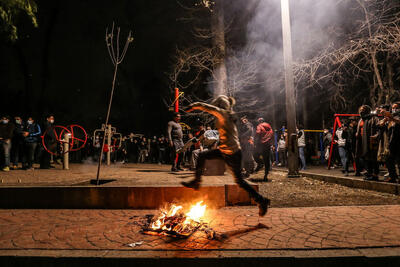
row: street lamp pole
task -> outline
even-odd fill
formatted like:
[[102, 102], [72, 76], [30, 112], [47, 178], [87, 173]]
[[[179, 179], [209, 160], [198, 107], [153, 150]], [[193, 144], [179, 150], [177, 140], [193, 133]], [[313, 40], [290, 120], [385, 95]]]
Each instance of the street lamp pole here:
[[298, 166], [298, 149], [297, 144], [296, 121], [296, 108], [293, 71], [292, 58], [291, 35], [290, 23], [289, 0], [281, 0], [282, 31], [283, 37], [283, 51], [284, 61], [285, 77], [286, 99], [286, 109], [287, 131], [287, 137], [288, 142], [287, 146], [288, 152], [288, 177], [299, 177]]

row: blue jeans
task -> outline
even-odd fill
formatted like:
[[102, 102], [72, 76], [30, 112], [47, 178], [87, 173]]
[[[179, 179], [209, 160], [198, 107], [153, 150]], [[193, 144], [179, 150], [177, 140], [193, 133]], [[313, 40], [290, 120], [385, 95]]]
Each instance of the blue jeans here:
[[[23, 167], [27, 168], [31, 168], [33, 164], [35, 156], [35, 152], [37, 144], [36, 142], [32, 143], [25, 143], [25, 150], [23, 162]], [[46, 151], [43, 153], [47, 153]]]
[[299, 155], [301, 163], [302, 167], [301, 165], [301, 170], [305, 170], [306, 168], [306, 162], [305, 158], [304, 149], [306, 147], [299, 147]]
[[343, 170], [348, 171], [347, 160], [347, 153], [345, 149], [345, 147], [339, 146], [338, 149], [341, 160], [342, 166], [343, 166]]
[[10, 165], [10, 156], [11, 144], [11, 140], [9, 139], [5, 140], [0, 140], [0, 144], [1, 144], [4, 155], [5, 160], [4, 165], [5, 167], [9, 167]]

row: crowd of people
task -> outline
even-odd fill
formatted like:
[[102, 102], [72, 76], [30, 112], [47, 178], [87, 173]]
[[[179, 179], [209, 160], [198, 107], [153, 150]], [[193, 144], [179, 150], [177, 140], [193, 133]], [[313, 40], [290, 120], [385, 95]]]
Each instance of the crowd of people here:
[[[359, 116], [350, 117], [342, 119], [334, 134], [332, 129], [324, 129], [322, 136], [322, 144], [323, 150], [320, 154], [327, 164], [329, 160], [331, 168], [341, 168], [346, 177], [352, 172], [357, 176], [365, 175], [364, 179], [377, 181], [382, 167], [388, 169], [382, 180], [389, 182], [398, 182], [398, 173], [396, 169], [400, 161], [400, 103], [396, 102], [392, 105], [383, 105], [373, 110], [365, 104], [359, 108]], [[219, 132], [210, 126], [198, 125], [184, 132], [180, 128], [180, 115], [176, 113], [174, 119], [169, 122], [165, 135], [148, 137], [132, 133], [122, 138], [113, 137], [111, 146], [106, 144], [103, 150], [103, 160], [106, 152], [111, 151], [111, 162], [130, 163], [142, 163], [171, 164], [171, 171], [179, 171], [186, 167], [195, 171], [200, 153], [214, 149], [219, 145]], [[0, 130], [0, 148], [1, 152], [0, 165], [2, 170], [19, 169], [32, 170], [34, 162], [38, 163], [43, 170], [53, 167], [49, 162], [56, 161], [43, 147], [41, 137], [45, 131], [54, 125], [54, 115], [49, 115], [40, 124], [32, 117], [27, 117], [24, 121], [19, 115], [12, 118], [5, 116], [1, 117]], [[238, 139], [242, 151], [241, 170], [244, 177], [248, 177], [264, 168], [264, 180], [268, 182], [268, 174], [272, 165], [285, 167], [287, 163], [287, 137], [284, 129], [273, 130], [270, 124], [260, 117], [252, 124], [246, 116], [241, 116], [237, 123]], [[72, 152], [70, 158], [72, 162], [82, 162], [87, 159], [97, 160], [102, 144], [102, 135], [89, 137], [87, 145], [80, 151]], [[300, 169], [305, 171], [307, 164], [311, 163], [310, 156], [313, 152], [311, 147], [316, 146], [310, 143], [311, 138], [306, 134], [302, 125], [298, 125], [298, 149]], [[45, 142], [49, 148], [59, 145], [52, 134], [47, 134]]]
[[[50, 154], [46, 152], [41, 145], [41, 137], [46, 130], [52, 127], [54, 123], [54, 116], [49, 114], [41, 124], [37, 122], [33, 116], [28, 116], [24, 121], [21, 116], [15, 116], [13, 119], [8, 116], [2, 116], [0, 126], [0, 149], [2, 152], [0, 155], [0, 163], [2, 171], [10, 171], [10, 169], [19, 169], [19, 163], [22, 163], [22, 169], [29, 170], [33, 170], [33, 164], [36, 160], [40, 165], [40, 169], [47, 169], [51, 168], [50, 162], [51, 158]], [[54, 135], [50, 130], [47, 136], [45, 141], [49, 147], [56, 145], [56, 141]]]
[[342, 166], [342, 171], [346, 176], [349, 175], [350, 166], [353, 166], [354, 174], [356, 176], [364, 175], [364, 180], [380, 181], [379, 177], [382, 166], [386, 168], [383, 181], [393, 183], [397, 182], [399, 177], [396, 169], [400, 164], [400, 102], [396, 102], [392, 105], [381, 105], [373, 110], [367, 105], [362, 105], [359, 109], [359, 117], [351, 117], [343, 121], [334, 134], [328, 129], [324, 129], [324, 140], [325, 154], [327, 159], [330, 157], [333, 167]]

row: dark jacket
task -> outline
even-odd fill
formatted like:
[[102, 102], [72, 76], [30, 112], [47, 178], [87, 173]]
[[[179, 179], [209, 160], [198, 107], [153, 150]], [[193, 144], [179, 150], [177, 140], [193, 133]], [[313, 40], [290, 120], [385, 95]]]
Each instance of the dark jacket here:
[[53, 125], [51, 124], [47, 121], [46, 121], [42, 124], [43, 126], [43, 132], [47, 132], [46, 133], [44, 136], [46, 144], [53, 144], [57, 142], [57, 139], [55, 131], [53, 129]]
[[[377, 160], [378, 140], [379, 132], [378, 123], [378, 119], [375, 115], [371, 117], [368, 117], [364, 119], [360, 119], [357, 127], [356, 150], [356, 155], [360, 157], [366, 157], [367, 160]], [[362, 121], [364, 121], [363, 127], [359, 127]], [[361, 128], [363, 128], [363, 135], [361, 135]]]
[[22, 123], [20, 124], [15, 124], [15, 126], [12, 140], [13, 144], [22, 144], [24, 140], [23, 132], [24, 130], [25, 125]]
[[[388, 131], [389, 139], [389, 149], [391, 154], [395, 154], [400, 153], [399, 151], [400, 145], [400, 124], [391, 122], [393, 123], [389, 123]], [[395, 118], [400, 119], [400, 115]]]
[[36, 123], [32, 123], [34, 124], [27, 124], [24, 130], [24, 131], [29, 133], [29, 135], [23, 140], [27, 143], [32, 143], [39, 142], [40, 138], [41, 130], [40, 126]]
[[14, 127], [15, 127], [13, 123], [8, 122], [7, 124], [1, 123], [0, 124], [0, 138], [5, 139], [11, 139], [13, 136]]

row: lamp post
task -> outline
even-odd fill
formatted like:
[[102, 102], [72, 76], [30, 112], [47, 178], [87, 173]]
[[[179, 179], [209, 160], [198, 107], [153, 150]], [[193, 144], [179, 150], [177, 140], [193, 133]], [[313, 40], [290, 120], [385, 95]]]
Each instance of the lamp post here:
[[291, 178], [295, 177], [299, 177], [298, 166], [298, 149], [297, 144], [296, 121], [296, 106], [294, 84], [293, 72], [292, 57], [291, 36], [290, 21], [289, 4], [289, 0], [281, 0], [282, 33], [283, 35], [283, 48], [284, 66], [285, 74], [286, 108], [286, 112], [288, 144], [287, 143], [288, 153], [288, 177]]

